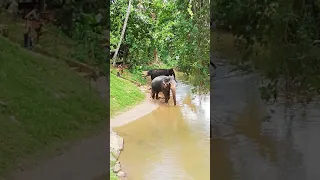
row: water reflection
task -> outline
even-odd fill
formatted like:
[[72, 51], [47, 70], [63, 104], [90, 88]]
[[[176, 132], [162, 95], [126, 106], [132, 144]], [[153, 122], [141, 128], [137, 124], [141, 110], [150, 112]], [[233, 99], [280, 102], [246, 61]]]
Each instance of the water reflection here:
[[124, 150], [120, 156], [120, 160], [124, 169], [128, 174], [129, 179], [136, 180], [161, 180], [165, 179], [186, 180], [210, 179], [210, 123], [209, 115], [210, 99], [209, 95], [192, 95], [190, 86], [180, 81], [177, 87], [177, 106], [170, 106], [162, 105], [156, 110], [138, 120], [132, 122], [124, 126], [114, 129], [124, 138], [125, 144]]
[[[287, 180], [311, 180], [320, 179], [320, 173], [318, 170], [320, 159], [318, 153], [320, 149], [320, 144], [318, 138], [320, 134], [320, 120], [319, 105], [314, 103], [307, 106], [306, 110], [301, 110], [302, 105], [281, 102], [274, 105], [267, 105], [261, 102], [258, 87], [259, 77], [254, 75], [238, 76], [228, 78], [218, 81], [212, 80], [211, 106], [212, 144], [212, 164], [211, 178], [219, 180]], [[215, 78], [219, 79], [228, 74], [229, 66], [220, 66], [217, 70]]]

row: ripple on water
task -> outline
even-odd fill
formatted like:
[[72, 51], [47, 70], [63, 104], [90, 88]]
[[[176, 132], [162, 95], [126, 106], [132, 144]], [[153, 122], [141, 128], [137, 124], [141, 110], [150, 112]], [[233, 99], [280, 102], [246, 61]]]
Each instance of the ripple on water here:
[[186, 180], [191, 179], [198, 180], [202, 180], [210, 179], [210, 142], [209, 138], [210, 134], [210, 116], [209, 111], [210, 99], [209, 95], [203, 96], [191, 95], [190, 86], [180, 82], [177, 88], [177, 100], [180, 105], [175, 107], [167, 106], [161, 106], [151, 113], [137, 120], [123, 126], [115, 129], [123, 137], [125, 142], [124, 146], [124, 150], [120, 156], [120, 161], [124, 169], [128, 174], [129, 178], [135, 180], [161, 180], [165, 179]]

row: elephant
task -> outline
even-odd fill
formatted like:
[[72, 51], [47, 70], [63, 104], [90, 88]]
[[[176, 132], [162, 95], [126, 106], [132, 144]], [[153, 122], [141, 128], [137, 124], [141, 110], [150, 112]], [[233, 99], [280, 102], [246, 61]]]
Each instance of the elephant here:
[[173, 68], [169, 68], [171, 69], [156, 69], [150, 70], [148, 71], [146, 76], [144, 77], [149, 76], [151, 76], [151, 80], [152, 80], [157, 77], [162, 75], [165, 76], [173, 76], [176, 83], [177, 83], [175, 76], [175, 72], [174, 72]]
[[154, 78], [151, 83], [151, 97], [154, 99], [156, 95], [156, 99], [160, 99], [158, 97], [159, 92], [161, 92], [164, 94], [165, 98], [165, 103], [168, 103], [168, 101], [170, 98], [170, 90], [172, 91], [173, 97], [174, 105], [176, 105], [176, 86], [175, 82], [172, 81], [172, 78], [167, 76], [162, 75]]

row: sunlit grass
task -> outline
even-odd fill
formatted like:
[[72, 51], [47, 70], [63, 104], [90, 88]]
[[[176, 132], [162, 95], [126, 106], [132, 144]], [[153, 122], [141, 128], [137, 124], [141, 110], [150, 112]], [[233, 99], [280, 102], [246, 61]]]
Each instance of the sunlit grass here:
[[143, 100], [145, 96], [137, 86], [126, 80], [118, 77], [110, 72], [110, 113], [113, 117], [116, 113], [121, 112], [135, 105]]

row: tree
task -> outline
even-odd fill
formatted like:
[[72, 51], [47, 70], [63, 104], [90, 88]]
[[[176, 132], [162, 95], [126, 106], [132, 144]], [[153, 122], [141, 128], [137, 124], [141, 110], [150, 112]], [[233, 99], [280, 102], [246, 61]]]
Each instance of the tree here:
[[117, 65], [116, 64], [116, 58], [118, 54], [118, 52], [120, 48], [122, 41], [124, 37], [127, 24], [128, 19], [130, 14], [131, 8], [131, 1], [133, 0], [129, 0], [129, 3], [128, 8], [126, 14], [125, 20], [123, 26], [120, 39], [114, 55], [112, 59], [113, 59], [113, 66]]
[[111, 45], [126, 44], [130, 50], [126, 61], [130, 66], [131, 71], [149, 70], [155, 68], [164, 68], [163, 66], [175, 68], [189, 75], [197, 85], [203, 84], [209, 85], [209, 43], [210, 37], [209, 26], [209, 1], [204, 1], [201, 3], [192, 0], [189, 4], [182, 0], [166, 0], [168, 1], [158, 0], [151, 1], [141, 0], [132, 2], [132, 10], [130, 14], [130, 21], [127, 22], [125, 37], [120, 41], [120, 34], [123, 29], [123, 22], [125, 18], [128, 0], [118, 0], [111, 3], [110, 10], [111, 24], [112, 24], [110, 33]]

